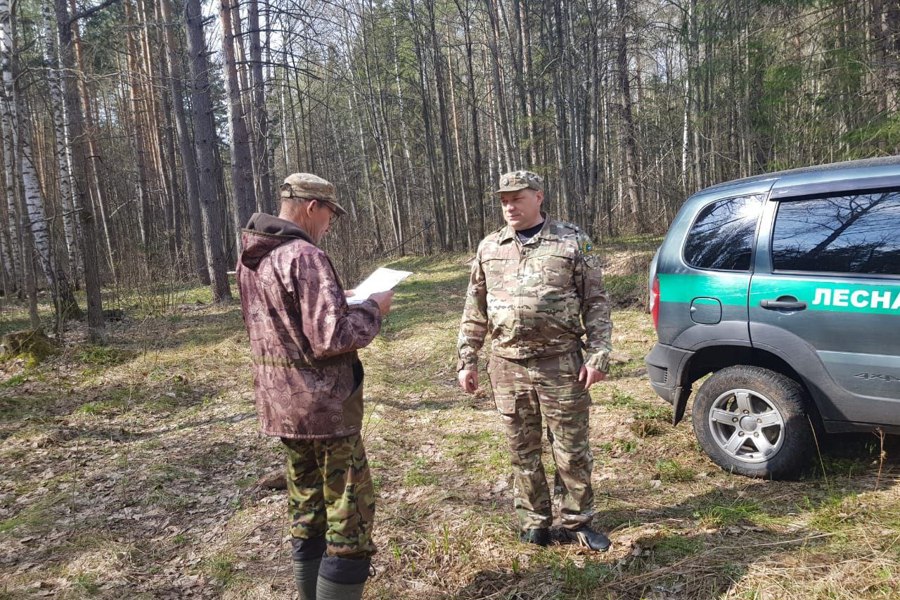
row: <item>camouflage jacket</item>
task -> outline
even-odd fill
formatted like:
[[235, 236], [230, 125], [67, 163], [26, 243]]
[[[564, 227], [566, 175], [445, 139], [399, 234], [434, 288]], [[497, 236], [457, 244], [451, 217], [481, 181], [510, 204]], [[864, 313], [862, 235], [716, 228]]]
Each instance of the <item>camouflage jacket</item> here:
[[362, 416], [362, 369], [356, 350], [369, 344], [381, 328], [381, 314], [373, 299], [350, 307], [339, 279], [328, 256], [312, 242], [305, 232], [290, 222], [266, 214], [254, 214], [242, 235], [243, 249], [237, 269], [244, 323], [248, 331], [254, 368], [255, 401], [263, 433], [286, 438], [303, 439], [344, 437], [359, 432]]
[[607, 368], [612, 326], [608, 298], [603, 286], [600, 265], [589, 238], [574, 225], [545, 218], [545, 223], [540, 232], [524, 244], [520, 243], [514, 230], [506, 226], [488, 236], [479, 244], [472, 268], [458, 340], [458, 370], [477, 367], [477, 353], [490, 333], [492, 354], [509, 359], [545, 357], [586, 349], [585, 364], [605, 372]]

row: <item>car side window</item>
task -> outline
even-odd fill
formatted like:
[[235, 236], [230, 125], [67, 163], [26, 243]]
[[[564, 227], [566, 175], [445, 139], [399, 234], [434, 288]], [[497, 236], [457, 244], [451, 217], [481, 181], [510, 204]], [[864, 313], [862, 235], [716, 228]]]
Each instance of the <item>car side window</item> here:
[[697, 217], [688, 235], [684, 250], [684, 260], [691, 266], [702, 269], [745, 271], [750, 270], [752, 249], [759, 215], [763, 204], [763, 198], [760, 194], [730, 198], [717, 201], [703, 208]]
[[900, 275], [900, 189], [782, 202], [779, 206], [774, 227], [772, 251], [774, 269], [779, 270], [861, 274]]

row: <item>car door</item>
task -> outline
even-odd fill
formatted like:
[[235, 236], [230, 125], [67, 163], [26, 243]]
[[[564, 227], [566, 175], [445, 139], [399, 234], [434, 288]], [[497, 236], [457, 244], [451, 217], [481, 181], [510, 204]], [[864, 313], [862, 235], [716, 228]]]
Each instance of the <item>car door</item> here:
[[841, 422], [900, 425], [900, 188], [843, 191], [838, 193], [775, 200], [767, 203], [757, 253], [757, 261], [749, 292], [750, 335], [753, 346], [780, 356], [803, 377], [830, 429], [846, 428]]

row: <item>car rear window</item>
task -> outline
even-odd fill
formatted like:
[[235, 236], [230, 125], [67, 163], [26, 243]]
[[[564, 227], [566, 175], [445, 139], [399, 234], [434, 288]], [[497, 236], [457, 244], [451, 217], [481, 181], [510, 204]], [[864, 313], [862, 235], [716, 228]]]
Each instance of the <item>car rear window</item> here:
[[746, 271], [750, 269], [752, 249], [758, 219], [764, 199], [759, 194], [725, 199], [714, 202], [701, 210], [690, 230], [684, 249], [684, 258], [687, 264], [697, 268], [723, 270]]
[[888, 275], [900, 275], [900, 189], [781, 202], [779, 206], [774, 227], [772, 251], [774, 269], [779, 270]]

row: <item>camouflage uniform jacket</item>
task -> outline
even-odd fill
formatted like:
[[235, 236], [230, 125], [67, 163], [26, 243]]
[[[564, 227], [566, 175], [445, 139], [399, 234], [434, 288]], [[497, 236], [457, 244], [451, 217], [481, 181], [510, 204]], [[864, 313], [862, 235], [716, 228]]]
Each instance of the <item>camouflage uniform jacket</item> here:
[[[381, 328], [381, 313], [373, 300], [349, 307], [339, 279], [328, 256], [312, 242], [306, 233], [291, 222], [264, 214], [254, 214], [242, 235], [243, 250], [236, 270], [245, 325], [249, 334], [254, 370], [255, 399], [262, 430], [267, 435], [296, 439], [318, 439], [344, 437], [358, 432], [362, 413], [362, 369], [356, 350], [369, 344]], [[350, 398], [359, 406], [346, 406]], [[352, 413], [358, 418], [347, 418]]]
[[585, 364], [603, 372], [607, 369], [612, 327], [608, 299], [603, 287], [600, 265], [589, 238], [575, 226], [546, 218], [541, 231], [524, 244], [520, 243], [514, 230], [507, 226], [489, 235], [479, 244], [472, 268], [458, 340], [458, 370], [477, 367], [477, 353], [490, 332], [492, 354], [509, 359], [521, 359], [552, 356], [586, 349]]

